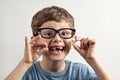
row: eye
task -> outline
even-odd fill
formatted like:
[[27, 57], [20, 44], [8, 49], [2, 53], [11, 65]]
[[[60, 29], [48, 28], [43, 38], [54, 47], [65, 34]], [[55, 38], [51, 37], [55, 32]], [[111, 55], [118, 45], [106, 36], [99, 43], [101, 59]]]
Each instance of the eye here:
[[64, 38], [68, 38], [72, 36], [72, 30], [70, 29], [62, 29], [62, 31], [61, 29], [59, 33], [60, 35], [60, 36]]
[[63, 31], [59, 34], [63, 37], [70, 37], [72, 35], [70, 31]]
[[61, 35], [65, 36], [63, 35], [68, 35], [70, 33], [68, 32], [67, 32], [63, 31], [65, 32], [61, 32]]
[[47, 31], [43, 33], [43, 36], [48, 37], [50, 37], [54, 35], [54, 32], [50, 31]]
[[52, 34], [53, 36], [53, 32], [46, 32], [45, 35], [51, 36]]

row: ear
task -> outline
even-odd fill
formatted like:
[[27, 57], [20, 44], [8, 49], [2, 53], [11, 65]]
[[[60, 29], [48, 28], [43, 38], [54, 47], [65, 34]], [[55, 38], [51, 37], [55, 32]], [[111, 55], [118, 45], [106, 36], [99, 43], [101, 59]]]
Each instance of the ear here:
[[71, 49], [75, 48], [73, 47], [73, 43], [77, 42], [76, 41], [76, 37], [78, 36], [74, 35], [72, 38], [71, 43]]

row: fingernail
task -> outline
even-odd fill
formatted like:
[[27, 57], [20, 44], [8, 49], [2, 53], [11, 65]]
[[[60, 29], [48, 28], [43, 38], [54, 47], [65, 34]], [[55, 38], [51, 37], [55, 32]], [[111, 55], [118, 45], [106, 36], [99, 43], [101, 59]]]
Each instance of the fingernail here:
[[73, 43], [75, 43], [75, 40], [72, 40]]

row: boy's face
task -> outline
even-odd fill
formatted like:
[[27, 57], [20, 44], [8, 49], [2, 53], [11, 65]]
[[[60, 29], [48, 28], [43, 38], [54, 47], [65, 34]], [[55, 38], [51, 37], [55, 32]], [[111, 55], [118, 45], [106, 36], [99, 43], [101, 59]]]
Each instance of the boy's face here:
[[[41, 38], [40, 36], [40, 41], [47, 43], [48, 47], [48, 53], [44, 53], [43, 55], [46, 59], [55, 61], [56, 60], [64, 60], [64, 59], [69, 52], [71, 48], [71, 43], [74, 37], [70, 37], [72, 35], [70, 34], [72, 31], [68, 29], [65, 29], [64, 31], [64, 29], [60, 31], [59, 29], [66, 28], [70, 28], [70, 29], [73, 27], [70, 27], [68, 23], [64, 21], [60, 22], [50, 21], [46, 22], [39, 28], [53, 28], [49, 30], [50, 29], [41, 30], [41, 35], [40, 33]], [[53, 30], [59, 30], [57, 33], [57, 34], [50, 38], [45, 38], [52, 35], [56, 32]], [[65, 35], [69, 36], [70, 38], [67, 38]]]

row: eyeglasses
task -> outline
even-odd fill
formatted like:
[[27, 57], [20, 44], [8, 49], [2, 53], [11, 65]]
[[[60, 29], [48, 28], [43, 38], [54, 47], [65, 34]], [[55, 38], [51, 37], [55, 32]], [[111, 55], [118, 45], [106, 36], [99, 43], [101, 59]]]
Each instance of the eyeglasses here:
[[58, 33], [61, 38], [66, 39], [72, 38], [75, 33], [76, 30], [71, 28], [63, 28], [56, 30], [52, 28], [41, 28], [37, 29], [34, 33], [34, 36], [36, 36], [40, 34], [43, 38], [49, 39], [55, 37], [56, 34]]

